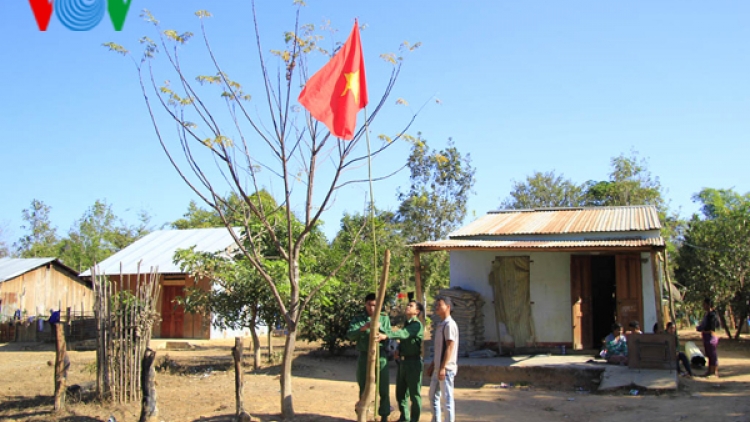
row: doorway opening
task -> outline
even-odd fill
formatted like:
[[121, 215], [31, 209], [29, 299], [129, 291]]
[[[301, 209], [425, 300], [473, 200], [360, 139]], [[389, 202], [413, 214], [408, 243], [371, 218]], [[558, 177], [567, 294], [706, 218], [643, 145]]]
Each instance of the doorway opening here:
[[616, 260], [614, 255], [596, 255], [591, 257], [591, 285], [592, 319], [593, 325], [592, 325], [594, 348], [599, 348], [603, 339], [611, 332], [611, 326], [616, 320]]

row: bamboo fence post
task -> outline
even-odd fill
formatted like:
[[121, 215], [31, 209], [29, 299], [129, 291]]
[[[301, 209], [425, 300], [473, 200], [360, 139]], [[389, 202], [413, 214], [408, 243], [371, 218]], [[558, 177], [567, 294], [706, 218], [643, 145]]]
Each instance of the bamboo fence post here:
[[102, 396], [102, 382], [101, 369], [102, 365], [101, 354], [102, 349], [101, 344], [101, 336], [102, 332], [101, 328], [100, 295], [98, 282], [94, 268], [90, 269], [92, 276], [92, 281], [94, 293], [94, 317], [96, 322], [97, 332], [96, 368], [97, 372], [96, 379], [96, 395], [100, 400]]
[[[145, 284], [148, 282], [144, 276], [141, 284], [141, 279], [138, 283], [137, 293], [138, 303], [141, 308], [138, 315], [141, 317], [136, 322], [135, 332], [136, 346], [135, 354], [137, 358], [135, 362], [136, 366], [136, 373], [140, 375], [143, 352], [142, 344], [143, 344], [141, 325], [146, 322], [142, 319], [143, 314], [142, 313], [146, 307], [143, 293], [145, 289]], [[138, 400], [141, 398], [140, 391], [140, 377], [136, 377], [137, 387], [136, 391]]]
[[123, 402], [123, 398], [122, 394], [123, 390], [122, 355], [122, 314], [121, 310], [122, 306], [121, 302], [121, 298], [123, 287], [123, 278], [122, 263], [120, 266], [120, 277], [118, 281], [117, 299], [114, 303], [115, 318], [116, 324], [114, 329], [116, 337], [114, 350], [116, 363], [116, 373], [115, 377], [116, 381], [116, 395], [118, 404]]
[[114, 305], [112, 298], [112, 291], [114, 287], [114, 283], [109, 280], [106, 284], [107, 296], [106, 294], [107, 301], [106, 306], [107, 320], [106, 318], [107, 329], [106, 350], [107, 354], [106, 359], [107, 364], [108, 388], [110, 400], [114, 400], [116, 398], [114, 356], [115, 339], [113, 330], [115, 322], [112, 316], [112, 309]]
[[127, 332], [128, 342], [129, 345], [127, 350], [129, 361], [129, 394], [130, 396], [129, 401], [134, 401], [137, 396], [135, 388], [137, 384], [136, 382], [137, 376], [135, 372], [135, 360], [141, 357], [136, 355], [136, 341], [134, 329], [136, 315], [138, 314], [139, 306], [136, 293], [137, 293], [137, 286], [140, 277], [137, 277], [135, 286], [132, 286], [132, 291], [130, 292], [135, 300], [130, 305], [129, 320], [129, 324]]
[[[125, 362], [124, 368], [125, 370], [125, 402], [130, 402], [133, 396], [131, 393], [132, 389], [131, 356], [130, 350], [132, 346], [129, 331], [131, 323], [131, 318], [133, 310], [133, 302], [131, 297], [129, 300], [125, 302], [125, 308], [123, 313], [124, 323], [123, 331], [124, 345], [124, 351], [123, 355]], [[131, 275], [128, 273], [127, 280], [127, 294], [132, 296], [131, 285]]]
[[103, 281], [99, 286], [100, 304], [99, 302], [100, 317], [99, 325], [101, 331], [100, 335], [101, 347], [100, 353], [101, 363], [100, 361], [102, 384], [100, 394], [101, 398], [110, 393], [109, 386], [109, 367], [107, 358], [108, 354], [108, 330], [106, 325], [107, 317], [107, 311], [106, 310], [108, 297], [106, 293], [106, 286]]

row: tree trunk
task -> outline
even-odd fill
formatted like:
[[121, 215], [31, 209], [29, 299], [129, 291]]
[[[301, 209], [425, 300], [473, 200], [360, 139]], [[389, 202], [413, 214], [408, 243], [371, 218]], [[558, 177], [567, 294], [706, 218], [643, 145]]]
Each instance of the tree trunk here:
[[733, 338], [730, 330], [728, 327], [727, 322], [725, 317], [725, 313], [722, 309], [722, 311], [717, 310], [716, 312], [727, 335], [729, 339]]
[[273, 360], [273, 346], [272, 342], [273, 332], [274, 328], [269, 325], [268, 328], [267, 336], [268, 352], [268, 362], [272, 362]]
[[243, 399], [244, 384], [243, 379], [242, 358], [243, 354], [242, 337], [235, 337], [235, 345], [232, 349], [232, 354], [234, 359], [235, 377], [236, 405], [236, 421], [241, 422], [250, 422], [252, 419], [250, 415], [244, 410]]
[[749, 315], [748, 311], [747, 310], [741, 315], [743, 315], [742, 319], [738, 325], [735, 333], [734, 338], [735, 340], [739, 340], [740, 338], [741, 333], [744, 327], [747, 322]]
[[[725, 311], [727, 323], [727, 327], [729, 331], [733, 330], [736, 326], [735, 312], [731, 304], [727, 304]], [[732, 338], [731, 334], [729, 338]]]
[[292, 420], [295, 415], [292, 391], [292, 365], [294, 357], [294, 353], [296, 340], [296, 326], [289, 326], [284, 349], [282, 365], [282, 370], [280, 378], [281, 402], [282, 418]]
[[141, 412], [139, 422], [158, 422], [157, 394], [154, 386], [155, 370], [153, 365], [156, 357], [156, 352], [149, 348], [147, 348], [142, 359], [141, 371], [140, 375], [141, 379], [142, 403]]
[[54, 378], [55, 382], [54, 409], [55, 412], [60, 412], [64, 410], [66, 393], [66, 383], [67, 373], [70, 363], [66, 351], [66, 343], [64, 333], [64, 327], [62, 323], [55, 323], [53, 327], [56, 343], [56, 352], [55, 373]]
[[[379, 287], [374, 315], [371, 319], [370, 326], [370, 337], [368, 353], [367, 372], [364, 391], [355, 406], [358, 422], [367, 422], [367, 408], [372, 396], [377, 393], [376, 378], [376, 368], [379, 368], [379, 343], [377, 339], [379, 334], [379, 317], [384, 301], [386, 291], [390, 261], [390, 251], [386, 249], [385, 253], [384, 264]], [[377, 415], [377, 403], [376, 401], [375, 412]]]
[[259, 337], [257, 333], [257, 329], [255, 325], [250, 327], [250, 331], [252, 339], [253, 345], [253, 367], [256, 371], [260, 369], [261, 363], [261, 348], [260, 341]]

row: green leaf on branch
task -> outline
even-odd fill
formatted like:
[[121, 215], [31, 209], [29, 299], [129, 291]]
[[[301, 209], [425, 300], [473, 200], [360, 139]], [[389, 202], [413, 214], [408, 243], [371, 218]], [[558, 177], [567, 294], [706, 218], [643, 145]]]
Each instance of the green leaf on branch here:
[[172, 40], [181, 44], [185, 44], [193, 36], [193, 32], [186, 32], [179, 34], [174, 30], [166, 30], [162, 32], [166, 37]]
[[118, 44], [112, 42], [102, 43], [103, 46], [108, 48], [110, 52], [111, 51], [124, 55], [128, 55], [129, 51], [122, 46]]

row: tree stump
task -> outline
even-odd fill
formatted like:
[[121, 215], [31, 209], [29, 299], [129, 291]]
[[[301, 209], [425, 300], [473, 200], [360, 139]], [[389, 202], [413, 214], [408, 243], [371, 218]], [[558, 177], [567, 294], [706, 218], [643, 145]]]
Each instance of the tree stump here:
[[54, 378], [55, 382], [54, 409], [55, 412], [60, 412], [64, 410], [66, 393], [66, 384], [67, 372], [70, 365], [70, 362], [66, 352], [66, 343], [64, 333], [64, 325], [57, 323], [52, 325], [55, 333], [56, 349], [56, 354], [55, 373]]
[[235, 345], [232, 349], [232, 354], [234, 359], [235, 375], [236, 405], [236, 421], [241, 422], [250, 422], [252, 419], [250, 415], [244, 410], [243, 397], [244, 384], [243, 379], [242, 360], [243, 352], [242, 337], [235, 337]]
[[155, 370], [153, 365], [156, 357], [156, 352], [149, 348], [147, 348], [142, 359], [141, 374], [142, 407], [139, 422], [158, 422], [157, 396], [154, 384]]

